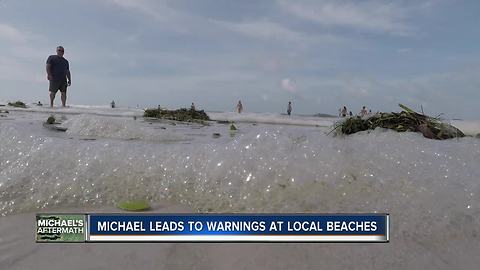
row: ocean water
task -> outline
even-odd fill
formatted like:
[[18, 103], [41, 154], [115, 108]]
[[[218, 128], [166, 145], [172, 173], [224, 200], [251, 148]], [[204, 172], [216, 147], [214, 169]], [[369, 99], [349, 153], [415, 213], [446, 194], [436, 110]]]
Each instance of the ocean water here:
[[[113, 109], [83, 106], [64, 109], [35, 108], [24, 110], [14, 110], [0, 119], [0, 215], [7, 216], [18, 213], [73, 207], [111, 206], [124, 199], [146, 199], [152, 202], [166, 201], [185, 206], [198, 212], [318, 212], [322, 213], [345, 212], [386, 212], [391, 214], [391, 239], [398, 256], [388, 255], [391, 261], [410, 259], [427, 263], [434, 257], [433, 266], [457, 262], [467, 266], [480, 263], [477, 256], [480, 251], [480, 139], [469, 137], [444, 141], [429, 140], [416, 133], [400, 133], [379, 129], [345, 137], [328, 134], [335, 119], [267, 114], [209, 113], [212, 118], [218, 120], [234, 120], [239, 131], [231, 132], [228, 125], [212, 122], [209, 126], [143, 119], [139, 109]], [[64, 133], [51, 131], [41, 125], [52, 112], [69, 130]], [[479, 121], [451, 121], [458, 127], [470, 134], [480, 133]], [[212, 137], [212, 133], [221, 133], [219, 138]]]

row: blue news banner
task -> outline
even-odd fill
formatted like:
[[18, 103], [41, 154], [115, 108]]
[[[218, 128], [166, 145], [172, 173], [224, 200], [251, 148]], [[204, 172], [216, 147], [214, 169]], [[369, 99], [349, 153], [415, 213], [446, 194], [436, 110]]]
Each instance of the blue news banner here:
[[258, 214], [142, 214], [138, 215], [126, 214], [87, 214], [87, 225], [86, 242], [93, 242], [389, 242], [389, 214]]

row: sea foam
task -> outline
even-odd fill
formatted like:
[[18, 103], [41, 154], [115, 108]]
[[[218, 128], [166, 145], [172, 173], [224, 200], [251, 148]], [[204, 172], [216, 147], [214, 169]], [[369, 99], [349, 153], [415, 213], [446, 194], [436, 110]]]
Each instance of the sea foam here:
[[[410, 266], [429, 265], [435, 268], [453, 265], [468, 267], [477, 264], [480, 229], [480, 139], [470, 137], [441, 141], [429, 140], [416, 133], [400, 133], [380, 129], [344, 137], [327, 135], [328, 128], [302, 126], [237, 123], [239, 131], [229, 134], [228, 126], [216, 124], [194, 131], [206, 135], [200, 139], [170, 143], [148, 139], [154, 135], [149, 123], [119, 117], [68, 116], [64, 124], [69, 127], [68, 134], [59, 134], [41, 129], [41, 120], [20, 120], [0, 121], [0, 210], [2, 215], [59, 208], [114, 206], [121, 200], [141, 198], [151, 202], [166, 201], [185, 206], [198, 212], [251, 212], [255, 213], [312, 212], [329, 213], [386, 212], [391, 214], [391, 243], [380, 248], [368, 247], [386, 258], [376, 263], [388, 268], [406, 261], [411, 262]], [[194, 127], [186, 126], [170, 126], [170, 132], [177, 138], [188, 135]], [[223, 133], [220, 139], [210, 138], [213, 130]], [[133, 134], [141, 134], [134, 140], [124, 140]], [[90, 136], [98, 139], [86, 141], [81, 136]], [[363, 257], [356, 256], [360, 264]], [[164, 130], [156, 130], [160, 135]]]

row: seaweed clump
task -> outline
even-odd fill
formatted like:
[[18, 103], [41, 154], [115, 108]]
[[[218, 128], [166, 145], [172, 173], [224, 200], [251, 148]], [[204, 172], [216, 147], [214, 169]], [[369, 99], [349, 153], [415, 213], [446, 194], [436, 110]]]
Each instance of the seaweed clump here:
[[399, 113], [392, 112], [390, 113], [378, 113], [368, 118], [362, 118], [358, 116], [348, 118], [345, 120], [336, 123], [332, 131], [336, 131], [338, 133], [347, 135], [366, 130], [373, 130], [378, 127], [394, 130], [398, 132], [418, 132], [422, 133], [424, 137], [431, 139], [442, 140], [465, 136], [465, 134], [457, 128], [449, 124], [441, 122], [439, 118], [430, 117], [416, 112], [401, 104], [398, 105], [404, 110]]
[[24, 102], [20, 101], [15, 101], [17, 102], [9, 102], [8, 105], [14, 107], [27, 108], [26, 104]]
[[197, 122], [210, 121], [210, 119], [206, 113], [202, 110], [194, 110], [183, 108], [175, 110], [170, 110], [159, 108], [157, 109], [146, 109], [144, 113], [144, 117], [149, 117], [163, 119], [178, 121], [185, 122]]
[[54, 117], [55, 116], [49, 116], [46, 122], [48, 124], [54, 124], [56, 120]]

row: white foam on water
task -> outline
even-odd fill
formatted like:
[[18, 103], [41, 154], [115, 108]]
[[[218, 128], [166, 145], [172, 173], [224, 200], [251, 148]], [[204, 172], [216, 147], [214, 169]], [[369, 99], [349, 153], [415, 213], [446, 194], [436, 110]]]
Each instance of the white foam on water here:
[[140, 123], [132, 118], [107, 117], [103, 116], [89, 115], [84, 114], [71, 117], [61, 125], [68, 128], [67, 134], [89, 137], [96, 137], [118, 139], [128, 139], [126, 140], [137, 139], [151, 141], [183, 141], [189, 139], [184, 135], [167, 130], [163, 130], [153, 129]]
[[441, 141], [429, 140], [416, 133], [400, 133], [378, 129], [372, 132], [363, 132], [344, 137], [327, 136], [324, 129], [296, 126], [268, 125], [240, 125], [240, 131], [230, 140], [212, 140], [206, 143], [199, 142], [166, 144], [145, 140], [126, 141], [117, 139], [145, 132], [147, 138], [151, 135], [134, 121], [112, 117], [95, 117], [80, 115], [68, 120], [69, 129], [74, 135], [105, 136], [103, 140], [85, 141], [45, 136], [31, 126], [11, 121], [0, 122], [0, 213], [4, 215], [59, 207], [112, 206], [122, 199], [143, 198], [153, 202], [167, 200], [187, 206], [199, 212], [386, 212], [391, 214], [391, 243], [379, 248], [366, 246], [367, 250], [374, 250], [385, 257], [376, 264], [386, 268], [396, 268], [406, 261], [411, 262], [410, 266], [435, 269], [452, 267], [467, 268], [480, 263], [478, 256], [480, 237], [480, 140], [471, 137]]
[[242, 114], [231, 112], [208, 112], [209, 117], [213, 120], [220, 121], [246, 122], [253, 123], [278, 124], [290, 125], [311, 126], [331, 126], [334, 122], [338, 120], [337, 118], [325, 118], [310, 116], [298, 116], [292, 115], [292, 116], [270, 113], [240, 113]]
[[[351, 194], [381, 189], [387, 194], [400, 189], [396, 186], [402, 183], [416, 186], [403, 195], [410, 196], [419, 192], [419, 187], [431, 188], [443, 187], [454, 188], [461, 186], [472, 190], [478, 187], [479, 139], [466, 138], [443, 141], [428, 140], [415, 133], [400, 133], [377, 130], [371, 133], [361, 133], [343, 138], [328, 136], [320, 129], [280, 126], [256, 126], [242, 127], [242, 131], [231, 141], [213, 140], [209, 143], [172, 144], [168, 145], [155, 143], [170, 140], [175, 141], [185, 139], [182, 134], [149, 128], [132, 119], [85, 115], [69, 117], [62, 126], [68, 127], [67, 135], [111, 139], [139, 139], [139, 141], [122, 141], [112, 140], [84, 141], [58, 137], [46, 137], [31, 126], [8, 121], [1, 124], [0, 137], [0, 150], [1, 188], [8, 186], [14, 190], [24, 192], [25, 183], [17, 179], [26, 179], [27, 184], [45, 188], [47, 183], [55, 182], [53, 189], [47, 192], [34, 192], [35, 197], [55, 193], [59, 203], [73, 194], [62, 195], [65, 190], [54, 188], [68, 184], [73, 189], [80, 204], [91, 200], [83, 197], [84, 181], [93, 181], [93, 186], [102, 186], [112, 192], [102, 192], [93, 188], [89, 193], [94, 192], [105, 204], [120, 196], [124, 196], [122, 189], [108, 181], [122, 181], [126, 185], [138, 186], [139, 182], [146, 181], [155, 189], [137, 189], [154, 198], [174, 197], [202, 211], [211, 209], [220, 211], [230, 209], [242, 211], [317, 211], [319, 202], [325, 200], [331, 203], [320, 203], [325, 211], [341, 210], [341, 205], [352, 199], [359, 199]], [[3, 199], [3, 213], [40, 208], [44, 202], [53, 203], [48, 197], [41, 198], [42, 204], [25, 197], [13, 197], [8, 192], [2, 194], [14, 199], [13, 207]], [[356, 203], [357, 211], [368, 205], [376, 205], [372, 210], [389, 210], [381, 204], [376, 204], [366, 199], [364, 204]], [[292, 195], [306, 198], [293, 204], [284, 203], [284, 198]], [[303, 193], [319, 192], [322, 196], [311, 196], [314, 201], [310, 204]], [[460, 191], [464, 206], [468, 204], [469, 193]], [[323, 194], [325, 186], [343, 193], [328, 192]], [[80, 182], [69, 182], [74, 178]], [[373, 198], [381, 195], [373, 193]]]
[[[338, 118], [324, 118], [312, 116], [292, 116], [270, 113], [244, 113], [240, 114], [231, 112], [206, 112], [213, 121], [229, 121], [254, 123], [281, 124], [311, 126], [331, 126]], [[104, 116], [122, 116], [124, 117], [143, 116], [144, 109], [122, 108], [120, 107], [113, 109], [107, 106], [72, 105], [66, 108], [58, 107], [51, 108], [47, 106], [31, 106], [27, 108], [18, 108], [6, 106], [9, 110], [26, 112], [39, 113], [66, 114], [90, 114]]]
[[[335, 117], [323, 117], [311, 116], [287, 115], [272, 113], [249, 113], [221, 112], [206, 112], [213, 121], [226, 121], [252, 123], [307, 126], [326, 127], [330, 127], [341, 118]], [[107, 105], [102, 106], [82, 105], [71, 105], [67, 108], [57, 107], [51, 108], [48, 106], [42, 106], [28, 105], [29, 107], [25, 109], [6, 106], [4, 108], [11, 111], [16, 111], [38, 113], [63, 114], [87, 114], [103, 116], [134, 117], [133, 116], [139, 117], [143, 116], [144, 109], [121, 107], [112, 109]], [[480, 121], [476, 120], [446, 120], [451, 124], [458, 128], [468, 135], [475, 135], [480, 133]]]
[[139, 116], [143, 116], [143, 109], [128, 108], [122, 107], [115, 108], [113, 109], [108, 106], [102, 106], [80, 105], [70, 105], [66, 108], [54, 106], [56, 107], [52, 108], [47, 105], [40, 106], [32, 105], [27, 104], [28, 108], [20, 108], [8, 106], [9, 105], [5, 106], [8, 110], [13, 111], [40, 113], [63, 114], [88, 114], [104, 116], [119, 116], [128, 117]]

